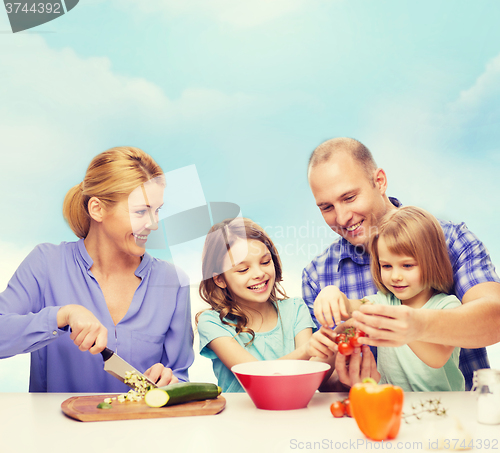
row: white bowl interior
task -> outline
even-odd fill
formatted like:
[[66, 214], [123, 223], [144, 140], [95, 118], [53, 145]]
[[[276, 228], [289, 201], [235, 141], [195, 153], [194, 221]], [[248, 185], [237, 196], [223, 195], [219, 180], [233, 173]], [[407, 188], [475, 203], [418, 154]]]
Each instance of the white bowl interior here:
[[321, 372], [329, 369], [330, 365], [322, 362], [318, 362], [301, 360], [265, 360], [263, 361], [257, 361], [238, 364], [232, 367], [231, 370], [234, 373], [257, 376], [275, 376], [300, 375]]

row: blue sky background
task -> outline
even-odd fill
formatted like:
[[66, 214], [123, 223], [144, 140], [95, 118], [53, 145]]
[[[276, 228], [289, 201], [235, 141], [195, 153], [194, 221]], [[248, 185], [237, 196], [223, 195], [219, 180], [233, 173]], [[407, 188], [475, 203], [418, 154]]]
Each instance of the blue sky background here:
[[[285, 287], [290, 296], [300, 295], [300, 270], [336, 237], [327, 231], [306, 182], [306, 165], [310, 153], [320, 142], [335, 136], [353, 136], [367, 145], [389, 177], [388, 193], [405, 203], [424, 207], [440, 218], [464, 222], [485, 242], [498, 269], [500, 261], [499, 219], [500, 124], [500, 6], [497, 1], [430, 1], [380, 0], [376, 2], [349, 0], [84, 0], [61, 18], [25, 32], [11, 34], [7, 14], [0, 11], [0, 188], [3, 198], [0, 244], [0, 284], [3, 289], [19, 263], [36, 244], [76, 239], [62, 218], [61, 207], [66, 190], [81, 181], [91, 157], [112, 146], [134, 145], [150, 153], [167, 172], [195, 165], [206, 201], [229, 201], [240, 205], [242, 214], [265, 226], [280, 249], [285, 272]], [[27, 391], [28, 359], [23, 356], [0, 361], [0, 388], [4, 391]], [[210, 363], [198, 358], [191, 379], [210, 380]], [[491, 365], [500, 369], [499, 345], [489, 348]], [[202, 307], [192, 286], [194, 311]], [[168, 251], [154, 252], [167, 259]]]

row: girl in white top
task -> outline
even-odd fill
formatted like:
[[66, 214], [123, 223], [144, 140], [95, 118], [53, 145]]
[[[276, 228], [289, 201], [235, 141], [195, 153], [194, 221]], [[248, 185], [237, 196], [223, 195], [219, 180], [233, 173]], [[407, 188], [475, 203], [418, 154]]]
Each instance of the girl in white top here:
[[[373, 279], [379, 291], [376, 295], [367, 296], [362, 300], [350, 300], [335, 286], [325, 287], [318, 296], [314, 304], [314, 313], [319, 322], [324, 326], [329, 326], [351, 317], [352, 312], [367, 300], [373, 303], [389, 305], [405, 305], [414, 309], [446, 309], [460, 306], [461, 302], [454, 296], [447, 295], [453, 284], [453, 275], [443, 231], [436, 218], [421, 208], [407, 206], [390, 212], [383, 218], [376, 233], [371, 238], [369, 245], [371, 257], [371, 269]], [[450, 345], [437, 344], [420, 341], [415, 341], [399, 347], [377, 347], [377, 368], [381, 376], [381, 383], [389, 383], [401, 386], [406, 391], [453, 391], [464, 390], [464, 378], [458, 366], [460, 349]]]

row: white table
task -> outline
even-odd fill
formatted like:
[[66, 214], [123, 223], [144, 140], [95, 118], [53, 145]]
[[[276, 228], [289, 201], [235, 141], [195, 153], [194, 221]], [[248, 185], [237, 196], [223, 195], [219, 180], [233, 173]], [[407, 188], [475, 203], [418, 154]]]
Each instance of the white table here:
[[[367, 441], [359, 430], [354, 420], [349, 418], [334, 419], [328, 410], [332, 401], [346, 397], [343, 393], [316, 393], [307, 408], [293, 411], [268, 411], [256, 409], [247, 394], [224, 394], [228, 405], [219, 415], [157, 419], [95, 422], [79, 422], [66, 417], [59, 407], [65, 399], [76, 395], [58, 394], [0, 393], [0, 453], [48, 452], [91, 453], [122, 452], [163, 452], [167, 453], [190, 452], [250, 452], [263, 453], [267, 452], [356, 451], [432, 451], [437, 429], [443, 432], [455, 416], [466, 426], [473, 438], [478, 451], [500, 452], [500, 425], [484, 425], [476, 422], [476, 400], [474, 395], [468, 392], [452, 392], [448, 393], [405, 393], [405, 410], [409, 409], [411, 404], [430, 398], [440, 398], [450, 414], [446, 419], [430, 415], [409, 424], [403, 423], [398, 437], [389, 444], [382, 445]], [[489, 440], [490, 449], [485, 448], [485, 440]]]

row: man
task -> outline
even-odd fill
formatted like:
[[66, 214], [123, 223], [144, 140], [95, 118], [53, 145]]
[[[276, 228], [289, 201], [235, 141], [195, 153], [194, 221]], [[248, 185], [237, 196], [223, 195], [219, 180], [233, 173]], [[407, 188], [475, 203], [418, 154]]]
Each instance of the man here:
[[[387, 177], [383, 169], [377, 167], [369, 150], [357, 140], [346, 138], [337, 138], [326, 141], [313, 151], [309, 162], [308, 179], [315, 200], [327, 224], [341, 236], [324, 252], [313, 260], [303, 271], [303, 297], [309, 307], [314, 320], [313, 304], [320, 291], [327, 286], [335, 285], [350, 298], [359, 299], [366, 295], [375, 294], [376, 288], [371, 278], [367, 246], [370, 235], [377, 230], [378, 223], [384, 214], [401, 206], [399, 201], [386, 195]], [[485, 247], [465, 225], [440, 221], [446, 236], [448, 249], [454, 272], [453, 292], [462, 302], [462, 307], [446, 310], [416, 310], [403, 306], [363, 305], [361, 309], [353, 314], [353, 325], [369, 335], [360, 342], [372, 346], [399, 346], [417, 340], [461, 347], [460, 367], [465, 378], [467, 390], [471, 388], [473, 371], [480, 368], [490, 368], [485, 347], [500, 341], [500, 281]], [[339, 375], [345, 375], [345, 369], [339, 369]], [[364, 368], [372, 368], [369, 363]]]

